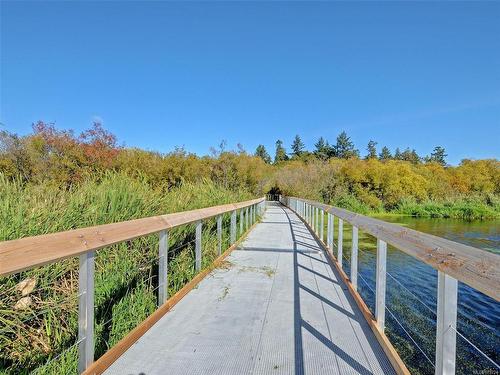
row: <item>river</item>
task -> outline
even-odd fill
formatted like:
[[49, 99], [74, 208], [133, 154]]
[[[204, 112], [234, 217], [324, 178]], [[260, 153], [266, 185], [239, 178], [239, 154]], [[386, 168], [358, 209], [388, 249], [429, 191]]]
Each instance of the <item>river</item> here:
[[[413, 374], [434, 374], [435, 343], [437, 288], [437, 271], [396, 249], [389, 246], [387, 258], [387, 288], [386, 333]], [[479, 353], [478, 348], [495, 362], [499, 364], [500, 333], [500, 304], [489, 297], [459, 282], [457, 328], [461, 335], [457, 335], [457, 374], [499, 374], [500, 370], [483, 355]], [[500, 220], [468, 222], [450, 219], [434, 219], [387, 216], [379, 219], [403, 225], [407, 227], [479, 248], [500, 255]], [[360, 232], [359, 247], [359, 271], [358, 290], [369, 307], [374, 312], [376, 241], [373, 237]], [[350, 274], [349, 260], [350, 256], [350, 226], [345, 226], [345, 237], [343, 267]]]

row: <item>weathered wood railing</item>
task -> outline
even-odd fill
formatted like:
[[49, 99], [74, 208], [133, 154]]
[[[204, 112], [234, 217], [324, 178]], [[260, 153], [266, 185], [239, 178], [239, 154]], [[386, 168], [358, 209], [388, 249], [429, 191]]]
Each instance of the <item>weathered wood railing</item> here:
[[387, 243], [409, 255], [425, 263], [438, 271], [435, 375], [455, 374], [456, 356], [456, 333], [458, 280], [496, 300], [500, 301], [500, 256], [472, 247], [365, 216], [314, 201], [293, 197], [283, 197], [280, 202], [296, 212], [312, 229], [322, 242], [324, 239], [324, 218], [327, 214], [327, 239], [325, 245], [332, 253], [334, 248], [334, 217], [338, 217], [338, 230], [336, 264], [342, 270], [343, 228], [343, 220], [352, 225], [351, 270], [349, 284], [356, 292], [358, 285], [358, 229], [374, 236], [377, 240], [375, 296], [375, 318], [377, 332], [384, 336], [386, 303], [386, 273]]
[[230, 244], [234, 244], [237, 237], [237, 211], [240, 211], [240, 234], [249, 229], [265, 208], [265, 197], [243, 202], [139, 219], [31, 237], [8, 241], [0, 242], [0, 276], [5, 276], [79, 255], [79, 296], [78, 319], [78, 369], [81, 374], [94, 362], [94, 263], [95, 251], [101, 248], [140, 237], [157, 233], [159, 234], [159, 253], [158, 298], [160, 307], [168, 300], [168, 292], [168, 238], [169, 230], [183, 225], [196, 223], [195, 254], [195, 268], [197, 272], [201, 270], [202, 252], [202, 221], [217, 216], [218, 255], [222, 253], [222, 215], [230, 212]]

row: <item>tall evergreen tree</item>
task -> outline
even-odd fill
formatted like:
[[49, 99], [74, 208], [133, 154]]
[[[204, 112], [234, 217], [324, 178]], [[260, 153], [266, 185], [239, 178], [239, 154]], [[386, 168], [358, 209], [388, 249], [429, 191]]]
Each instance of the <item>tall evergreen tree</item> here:
[[400, 149], [398, 148], [400, 147], [396, 148], [394, 156], [394, 159], [398, 160], [402, 160], [402, 155]]
[[336, 144], [334, 147], [335, 152], [335, 156], [342, 158], [359, 157], [359, 151], [354, 148], [354, 144], [351, 140], [347, 135], [347, 133], [343, 130], [337, 138]]
[[261, 145], [258, 145], [255, 152], [255, 156], [257, 156], [261, 158], [265, 163], [270, 164], [271, 162], [271, 158], [266, 149], [264, 145], [260, 144]]
[[292, 144], [292, 147], [291, 145], [293, 155], [298, 156], [299, 156], [302, 154], [305, 147], [305, 146], [301, 139], [299, 135], [296, 135]]
[[277, 163], [288, 160], [288, 156], [287, 156], [285, 148], [283, 147], [283, 143], [281, 140], [277, 140], [276, 143], [276, 151], [275, 156], [274, 163]]
[[368, 143], [367, 148], [367, 152], [366, 159], [376, 159], [377, 157], [377, 152], [376, 148], [377, 142], [370, 140]]
[[382, 149], [380, 154], [379, 155], [379, 159], [382, 160], [387, 160], [392, 159], [392, 155], [388, 147], [384, 146]]
[[401, 160], [408, 161], [414, 164], [418, 164], [421, 160], [420, 156], [419, 156], [415, 150], [415, 149], [410, 150], [410, 148], [406, 148], [401, 154]]
[[325, 160], [332, 156], [333, 152], [332, 148], [326, 140], [322, 137], [321, 136], [315, 144], [315, 149], [314, 153], [319, 159], [324, 160]]
[[429, 161], [436, 162], [444, 166], [446, 165], [446, 160], [444, 159], [448, 156], [446, 153], [444, 148], [440, 146], [436, 146], [428, 159]]

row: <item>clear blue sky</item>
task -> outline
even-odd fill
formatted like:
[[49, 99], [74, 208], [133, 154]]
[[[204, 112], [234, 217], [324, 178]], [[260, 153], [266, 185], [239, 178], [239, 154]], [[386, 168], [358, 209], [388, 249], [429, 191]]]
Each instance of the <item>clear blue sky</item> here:
[[310, 149], [320, 135], [333, 142], [340, 131], [346, 130], [364, 155], [367, 141], [373, 139], [391, 148], [411, 146], [422, 154], [428, 154], [436, 144], [447, 148], [450, 163], [457, 163], [463, 158], [500, 157], [500, 3], [486, 2], [355, 2], [193, 3], [108, 1], [98, 2], [51, 1], [47, 2], [1, 1], [1, 104], [0, 121], [7, 130], [23, 134], [30, 132], [32, 122], [42, 120], [79, 131], [90, 126], [93, 119], [98, 118], [127, 145], [165, 152], [182, 145], [189, 151], [206, 154], [224, 138], [233, 149], [239, 141], [250, 152], [261, 142], [274, 154], [274, 141], [280, 137], [288, 147], [296, 133], [300, 134]]

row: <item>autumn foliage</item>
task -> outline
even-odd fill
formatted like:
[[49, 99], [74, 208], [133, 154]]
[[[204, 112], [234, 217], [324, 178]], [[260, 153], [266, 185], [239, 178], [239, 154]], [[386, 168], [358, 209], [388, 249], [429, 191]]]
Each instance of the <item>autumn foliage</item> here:
[[153, 187], [167, 190], [181, 185], [185, 182], [202, 182], [208, 180], [226, 189], [247, 191], [255, 195], [262, 195], [274, 187], [284, 193], [318, 200], [363, 212], [407, 209], [420, 204], [437, 203], [447, 205], [454, 203], [479, 205], [489, 212], [478, 216], [498, 216], [500, 189], [500, 163], [497, 159], [483, 160], [463, 160], [459, 166], [448, 166], [430, 160], [418, 163], [403, 160], [370, 158], [360, 159], [356, 153], [346, 158], [335, 157], [323, 158], [319, 155], [302, 152], [300, 156], [281, 161], [273, 165], [265, 162], [262, 157], [251, 155], [241, 149], [237, 152], [221, 150], [210, 156], [197, 156], [181, 148], [166, 154], [119, 146], [115, 136], [96, 123], [88, 130], [76, 136], [73, 131], [59, 130], [52, 124], [40, 122], [33, 124], [33, 134], [22, 137], [6, 132], [0, 132], [0, 173], [10, 180], [20, 180], [24, 183], [48, 182], [59, 187], [68, 189], [86, 179], [99, 180], [104, 173], [111, 171], [119, 172], [149, 184]]

